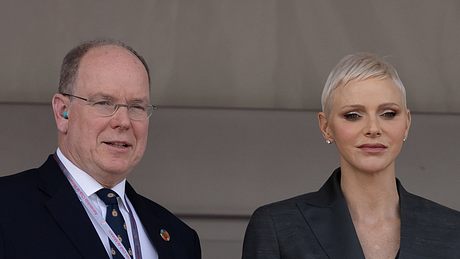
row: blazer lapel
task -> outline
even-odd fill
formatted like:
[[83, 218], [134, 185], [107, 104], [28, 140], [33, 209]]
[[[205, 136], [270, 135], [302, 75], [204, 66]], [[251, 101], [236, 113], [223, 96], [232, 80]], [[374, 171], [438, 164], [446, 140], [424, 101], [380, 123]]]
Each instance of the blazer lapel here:
[[39, 169], [41, 181], [39, 184], [39, 188], [50, 196], [50, 199], [46, 202], [46, 206], [58, 225], [62, 228], [64, 232], [84, 258], [108, 258], [108, 255], [92, 223], [72, 187], [63, 174], [54, 158], [50, 156], [43, 166]]
[[425, 237], [423, 224], [417, 219], [422, 218], [417, 215], [420, 213], [424, 213], [417, 205], [420, 203], [412, 198], [414, 197], [404, 189], [399, 180], [397, 180], [397, 184], [400, 200], [401, 233], [400, 248], [400, 259], [407, 258], [411, 258], [415, 255], [419, 254], [420, 250], [424, 250], [423, 243], [424, 242], [420, 242], [424, 235]]
[[356, 233], [344, 198], [340, 188], [340, 169], [337, 169], [324, 185], [318, 192], [312, 194], [306, 201], [298, 202], [298, 206], [311, 229], [321, 246], [327, 254], [330, 259], [363, 259], [365, 258]]
[[[133, 205], [142, 223], [152, 243], [158, 254], [159, 259], [173, 259], [174, 257], [173, 253], [174, 237], [174, 233], [172, 233], [168, 223], [160, 217], [153, 207], [146, 203], [143, 197], [142, 197], [136, 193], [128, 182], [126, 185], [126, 193], [130, 201]], [[169, 241], [164, 240], [160, 234], [161, 229], [168, 231], [171, 236], [171, 240]]]

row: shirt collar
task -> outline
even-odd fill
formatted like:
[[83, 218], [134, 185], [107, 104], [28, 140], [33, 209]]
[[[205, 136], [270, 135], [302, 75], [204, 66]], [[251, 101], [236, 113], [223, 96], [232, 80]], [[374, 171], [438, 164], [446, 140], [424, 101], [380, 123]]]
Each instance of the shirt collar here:
[[[104, 187], [92, 177], [87, 173], [82, 170], [75, 165], [63, 154], [58, 147], [56, 153], [58, 157], [64, 166], [81, 188], [88, 197], [96, 193], [96, 192]], [[127, 204], [125, 204], [126, 200], [124, 199], [125, 193], [126, 179], [124, 179], [112, 188], [110, 189], [117, 193], [121, 199], [123, 206], [129, 211]]]

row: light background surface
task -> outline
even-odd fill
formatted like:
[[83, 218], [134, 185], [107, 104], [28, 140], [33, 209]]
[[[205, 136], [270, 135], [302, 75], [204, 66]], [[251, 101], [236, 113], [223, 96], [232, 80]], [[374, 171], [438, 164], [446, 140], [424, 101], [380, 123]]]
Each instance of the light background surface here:
[[321, 0], [203, 0], [197, 1], [175, 0], [138, 1], [106, 0], [96, 1], [46, 0], [40, 1], [6, 0], [0, 2], [0, 30], [2, 37], [0, 52], [0, 142], [0, 174], [5, 175], [40, 165], [56, 147], [56, 133], [49, 103], [57, 87], [60, 62], [67, 51], [81, 41], [97, 38], [115, 38], [127, 42], [144, 55], [152, 70], [152, 100], [161, 107], [152, 115], [148, 149], [142, 162], [129, 179], [139, 192], [160, 203], [182, 217], [199, 232], [202, 242], [204, 259], [240, 258], [243, 234], [250, 214], [260, 205], [318, 189], [338, 164], [334, 145], [325, 145], [318, 130], [315, 114], [320, 108], [320, 93], [328, 73], [342, 56], [356, 51], [371, 51], [385, 56], [396, 66], [407, 89], [409, 106], [413, 112], [412, 131], [397, 164], [397, 174], [407, 190], [460, 210], [459, 176], [460, 160], [458, 154], [460, 123], [460, 88], [458, 78], [460, 59], [460, 2], [453, 0], [439, 1], [423, 0], [381, 1], [357, 0], [343, 1]]
[[319, 96], [327, 74], [342, 56], [359, 51], [371, 51], [387, 57], [397, 67], [408, 90], [408, 103], [414, 112], [460, 112], [460, 90], [458, 76], [460, 57], [460, 2], [453, 0], [436, 1], [428, 0], [356, 0], [344, 1], [322, 0], [204, 0], [196, 1], [174, 0], [156, 0], [127, 2], [122, 0], [79, 1], [61, 0], [26, 1], [22, 0], [5, 0], [0, 2], [0, 30], [2, 34], [2, 47], [0, 51], [0, 102], [47, 102], [55, 91], [60, 62], [69, 49], [84, 40], [110, 37], [126, 41], [146, 57], [153, 70], [154, 99], [158, 104], [178, 106], [297, 109], [319, 110]]
[[[139, 192], [161, 204], [179, 215], [198, 231], [203, 247], [204, 259], [228, 259], [240, 257], [242, 242], [245, 228], [250, 215], [255, 208], [264, 204], [318, 189], [338, 164], [335, 147], [324, 143], [317, 127], [315, 113], [307, 111], [228, 109], [161, 108], [152, 115], [149, 136], [149, 146], [144, 158], [132, 174], [129, 180]], [[446, 140], [445, 136], [454, 136], [460, 131], [460, 117], [455, 115], [413, 114], [411, 132], [397, 163], [397, 174], [407, 190], [460, 210], [460, 178], [457, 173], [460, 166], [457, 149], [460, 144], [460, 138], [450, 138]], [[54, 152], [56, 145], [55, 126], [49, 105], [18, 105], [2, 104], [0, 108], [0, 120], [8, 123], [8, 127], [0, 127], [0, 140], [4, 147], [0, 151], [0, 173], [8, 174], [41, 165], [49, 153]]]

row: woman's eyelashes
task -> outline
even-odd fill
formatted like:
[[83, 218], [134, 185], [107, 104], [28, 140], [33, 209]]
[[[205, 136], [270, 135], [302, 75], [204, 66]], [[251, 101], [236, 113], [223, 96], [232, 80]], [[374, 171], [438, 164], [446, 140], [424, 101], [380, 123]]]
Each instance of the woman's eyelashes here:
[[392, 119], [398, 114], [397, 111], [391, 110], [387, 110], [385, 111], [380, 115], [384, 118], [387, 119]]
[[348, 112], [343, 115], [343, 116], [346, 120], [350, 121], [354, 121], [359, 119], [362, 116], [357, 112]]
[[[364, 116], [359, 112], [354, 111], [350, 112], [347, 112], [343, 114], [344, 119], [348, 121], [354, 121], [359, 120], [359, 119]], [[386, 110], [377, 115], [381, 117], [387, 120], [392, 119], [398, 115], [398, 112], [394, 110]]]

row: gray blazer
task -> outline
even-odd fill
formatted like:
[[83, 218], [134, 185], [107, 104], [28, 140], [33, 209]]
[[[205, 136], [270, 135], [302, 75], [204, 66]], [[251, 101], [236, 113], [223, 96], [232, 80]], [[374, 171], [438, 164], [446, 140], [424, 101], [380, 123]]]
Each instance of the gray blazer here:
[[[340, 169], [337, 169], [319, 191], [306, 194], [258, 208], [252, 216], [246, 231], [243, 248], [243, 259], [302, 259], [313, 258], [356, 259], [365, 258], [356, 233], [343, 195], [340, 186]], [[400, 259], [417, 259], [430, 258], [437, 259], [460, 258], [460, 212], [451, 209], [407, 192], [397, 179], [397, 185], [400, 201], [401, 224]]]

